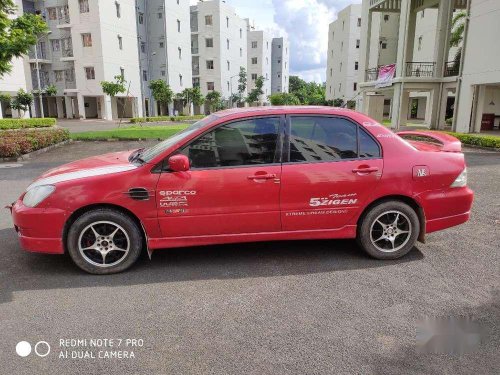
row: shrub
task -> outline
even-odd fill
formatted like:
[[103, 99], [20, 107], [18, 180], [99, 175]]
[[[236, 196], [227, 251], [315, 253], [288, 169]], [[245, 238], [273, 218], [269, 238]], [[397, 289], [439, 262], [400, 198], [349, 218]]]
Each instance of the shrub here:
[[179, 122], [187, 121], [192, 120], [197, 120], [201, 119], [205, 117], [205, 115], [194, 115], [192, 116], [159, 116], [141, 117], [131, 118], [130, 121], [132, 123], [156, 122], [168, 121]]
[[500, 148], [500, 137], [496, 136], [486, 136], [471, 134], [460, 133], [450, 132], [445, 132], [455, 137], [460, 140], [463, 144], [470, 145], [474, 145], [483, 147], [494, 148]]
[[18, 129], [27, 128], [36, 128], [51, 127], [56, 125], [56, 119], [52, 118], [31, 118], [27, 119], [0, 119], [0, 130]]
[[15, 157], [62, 142], [69, 139], [69, 133], [67, 129], [35, 129], [31, 130], [14, 130], [2, 131], [0, 134], [0, 157]]

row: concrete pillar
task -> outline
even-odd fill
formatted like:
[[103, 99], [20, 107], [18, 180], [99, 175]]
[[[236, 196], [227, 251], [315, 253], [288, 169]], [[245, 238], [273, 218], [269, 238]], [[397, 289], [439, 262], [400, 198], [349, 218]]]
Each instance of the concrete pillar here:
[[448, 90], [443, 88], [440, 100], [440, 110], [438, 116], [437, 125], [436, 129], [444, 129], [444, 128], [446, 124], [445, 122], [447, 101], [448, 97]]
[[111, 120], [113, 119], [112, 110], [112, 104], [111, 97], [110, 97], [106, 95], [106, 96], [103, 97], [103, 118], [106, 120]]
[[429, 105], [431, 106], [430, 124], [430, 128], [432, 129], [436, 129], [438, 128], [439, 118], [439, 114], [440, 110], [439, 108], [441, 97], [440, 98], [439, 86], [436, 86], [435, 88], [431, 90], [431, 93]]
[[[469, 80], [464, 79], [461, 84], [461, 89], [456, 93], [460, 95], [459, 99], [457, 95], [455, 98], [454, 115], [452, 130], [458, 132], [469, 133], [469, 127], [471, 122], [471, 118], [474, 119], [473, 115], [475, 98], [476, 98], [475, 92], [477, 92], [477, 86], [473, 86]], [[459, 104], [457, 107], [457, 102]]]
[[58, 118], [64, 118], [64, 107], [63, 109], [64, 103], [64, 98], [60, 97], [56, 97], [57, 115]]
[[384, 98], [384, 94], [370, 94], [365, 96], [364, 101], [364, 106], [366, 115], [378, 122], [382, 124], [383, 118], [383, 114], [384, 104], [383, 106]]
[[85, 108], [83, 95], [81, 93], [77, 93], [78, 110], [80, 119], [84, 119], [86, 118], [85, 113]]
[[486, 97], [486, 86], [484, 85], [478, 85], [477, 98], [475, 114], [475, 118], [472, 119], [473, 123], [472, 132], [477, 133], [479, 133], [481, 130], [482, 117], [484, 112]]
[[170, 102], [168, 105], [168, 112], [169, 116], [173, 116], [174, 114], [174, 107], [173, 102]]
[[391, 119], [391, 129], [399, 129], [400, 126], [404, 126], [407, 122], [409, 102], [409, 92], [406, 90], [404, 90], [401, 83], [394, 84], [394, 92], [392, 104]]
[[362, 81], [364, 81], [365, 80], [364, 71], [372, 67], [369, 66], [370, 62], [370, 46], [372, 27], [372, 22], [373, 14], [369, 9], [368, 11], [366, 23], [367, 32], [366, 33], [366, 38], [361, 37], [361, 44], [366, 43], [365, 47], [364, 45], [359, 47], [364, 48], [364, 61], [362, 61], [361, 66], [363, 76], [362, 77]]
[[69, 96], [65, 96], [64, 99], [65, 104], [66, 108], [66, 112], [67, 118], [74, 118], [73, 108], [72, 103], [71, 97]]
[[407, 30], [406, 49], [406, 55], [405, 62], [409, 62], [413, 61], [413, 54], [415, 41], [415, 37], [416, 17], [417, 16], [416, 12], [410, 12], [409, 17]]
[[435, 77], [443, 77], [445, 64], [448, 58], [449, 50], [449, 44], [451, 28], [451, 23], [453, 15], [453, 11], [454, 1], [439, 1], [438, 11], [436, 33], [434, 52], [434, 59], [436, 63], [435, 68]]
[[403, 77], [404, 75], [406, 64], [407, 41], [408, 37], [408, 26], [410, 22], [411, 8], [411, 0], [401, 1], [401, 9], [399, 23], [398, 41], [398, 45], [396, 57], [396, 77]]
[[432, 107], [431, 97], [430, 93], [427, 93], [426, 96], [427, 100], [426, 101], [425, 123], [430, 127], [431, 123], [431, 119]]

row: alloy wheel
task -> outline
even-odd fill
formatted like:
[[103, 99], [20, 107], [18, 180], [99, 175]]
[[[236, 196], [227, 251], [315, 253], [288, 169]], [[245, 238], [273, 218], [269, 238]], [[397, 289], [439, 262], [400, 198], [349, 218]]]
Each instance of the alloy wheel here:
[[374, 220], [370, 228], [370, 239], [372, 244], [380, 251], [388, 253], [397, 251], [404, 247], [410, 239], [412, 231], [410, 219], [403, 213], [396, 210], [390, 210], [382, 213]]

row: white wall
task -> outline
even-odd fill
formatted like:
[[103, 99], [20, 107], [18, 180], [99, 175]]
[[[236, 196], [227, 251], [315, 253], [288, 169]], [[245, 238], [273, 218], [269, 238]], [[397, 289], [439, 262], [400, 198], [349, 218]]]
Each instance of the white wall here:
[[[255, 80], [252, 79], [252, 75], [261, 76], [265, 77], [264, 84], [262, 89], [264, 93], [259, 99], [263, 102], [268, 102], [267, 96], [271, 94], [272, 64], [272, 36], [261, 30], [249, 30], [247, 36], [248, 41], [247, 46], [247, 91], [249, 92], [255, 88]], [[252, 59], [254, 58], [258, 59], [256, 64], [252, 64]], [[252, 47], [252, 43], [258, 43], [255, 48]]]
[[287, 93], [289, 90], [289, 61], [290, 49], [288, 39], [285, 37], [275, 37], [272, 41], [272, 72], [271, 89], [272, 93], [283, 92]]

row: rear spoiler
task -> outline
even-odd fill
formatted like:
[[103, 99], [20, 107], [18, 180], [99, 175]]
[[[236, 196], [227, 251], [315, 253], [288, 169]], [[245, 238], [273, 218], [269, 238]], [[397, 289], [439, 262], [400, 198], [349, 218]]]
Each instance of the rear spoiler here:
[[404, 139], [426, 142], [432, 143], [434, 144], [438, 143], [442, 151], [447, 152], [461, 152], [461, 142], [456, 138], [448, 134], [442, 132], [432, 131], [402, 131], [395, 133]]

